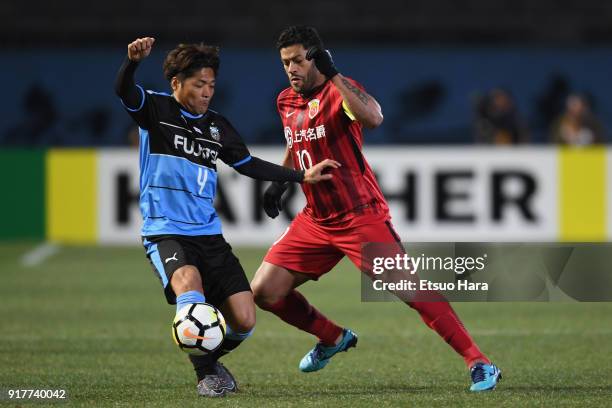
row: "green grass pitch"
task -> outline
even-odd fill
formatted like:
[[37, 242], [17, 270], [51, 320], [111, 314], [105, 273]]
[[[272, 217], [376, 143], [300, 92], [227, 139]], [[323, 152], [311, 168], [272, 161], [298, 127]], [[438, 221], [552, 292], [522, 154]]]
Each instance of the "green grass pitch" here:
[[[567, 303], [545, 304], [526, 303], [454, 304], [457, 311], [481, 347], [503, 370], [504, 378], [495, 392], [474, 395], [468, 391], [469, 377], [463, 362], [436, 334], [425, 327], [416, 313], [399, 303], [361, 303], [359, 272], [346, 261], [318, 282], [304, 285], [303, 293], [325, 313], [339, 323], [355, 330], [360, 336], [359, 347], [336, 357], [323, 371], [304, 375], [296, 368], [301, 357], [314, 343], [314, 338], [287, 325], [268, 313], [258, 311], [255, 335], [224, 361], [239, 381], [241, 392], [221, 400], [205, 400], [196, 396], [194, 375], [186, 357], [172, 342], [169, 328], [175, 309], [165, 304], [161, 289], [140, 248], [65, 247], [38, 267], [22, 267], [21, 258], [34, 244], [0, 244], [0, 389], [15, 388], [67, 389], [70, 406], [174, 406], [335, 407], [438, 406], [612, 406], [612, 303]], [[264, 253], [262, 249], [235, 249], [250, 277]], [[7, 400], [3, 395], [0, 404], [43, 406]]]

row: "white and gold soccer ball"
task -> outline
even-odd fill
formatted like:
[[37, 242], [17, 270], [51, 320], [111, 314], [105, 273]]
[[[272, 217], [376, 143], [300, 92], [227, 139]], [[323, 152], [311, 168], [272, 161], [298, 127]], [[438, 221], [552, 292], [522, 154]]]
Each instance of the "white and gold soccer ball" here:
[[214, 352], [222, 344], [226, 331], [226, 325], [225, 320], [220, 311], [212, 305], [205, 303], [194, 303], [185, 306], [178, 311], [172, 325], [172, 335], [174, 340], [181, 350], [192, 355], [203, 355]]

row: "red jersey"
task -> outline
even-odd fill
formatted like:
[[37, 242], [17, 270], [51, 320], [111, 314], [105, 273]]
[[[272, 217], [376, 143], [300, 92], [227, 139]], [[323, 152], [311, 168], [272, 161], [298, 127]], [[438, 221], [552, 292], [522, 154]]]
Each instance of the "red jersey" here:
[[[331, 180], [313, 184], [302, 183], [302, 188], [308, 202], [303, 212], [319, 223], [331, 223], [344, 220], [356, 215], [376, 213], [388, 213], [388, 206], [373, 173], [362, 152], [363, 137], [361, 124], [357, 120], [351, 119], [352, 115], [343, 103], [342, 96], [331, 81], [327, 81], [322, 87], [306, 98], [289, 87], [280, 93], [277, 99], [277, 108], [283, 124], [287, 145], [291, 152], [294, 166], [303, 170], [328, 158], [340, 162], [342, 166], [331, 171], [334, 176]], [[355, 85], [362, 89], [361, 85], [349, 79]]]

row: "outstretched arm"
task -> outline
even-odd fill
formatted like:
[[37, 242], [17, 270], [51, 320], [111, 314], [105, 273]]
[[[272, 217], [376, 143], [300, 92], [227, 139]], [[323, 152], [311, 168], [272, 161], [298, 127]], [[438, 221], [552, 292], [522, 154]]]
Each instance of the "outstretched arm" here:
[[327, 159], [317, 164], [305, 171], [298, 171], [263, 160], [253, 156], [249, 161], [234, 168], [239, 173], [256, 179], [269, 181], [288, 182], [297, 182], [302, 183], [315, 184], [321, 181], [330, 179], [334, 176], [330, 174], [321, 174], [327, 167], [337, 168], [341, 165], [334, 160]]

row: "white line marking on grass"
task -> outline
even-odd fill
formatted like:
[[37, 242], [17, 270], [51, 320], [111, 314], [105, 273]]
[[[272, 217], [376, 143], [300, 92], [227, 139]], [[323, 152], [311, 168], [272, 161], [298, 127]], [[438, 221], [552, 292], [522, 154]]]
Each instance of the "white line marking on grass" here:
[[40, 265], [44, 261], [50, 257], [58, 253], [60, 249], [59, 245], [51, 243], [46, 242], [42, 244], [37, 246], [22, 256], [21, 261], [22, 265], [28, 267], [32, 267]]

